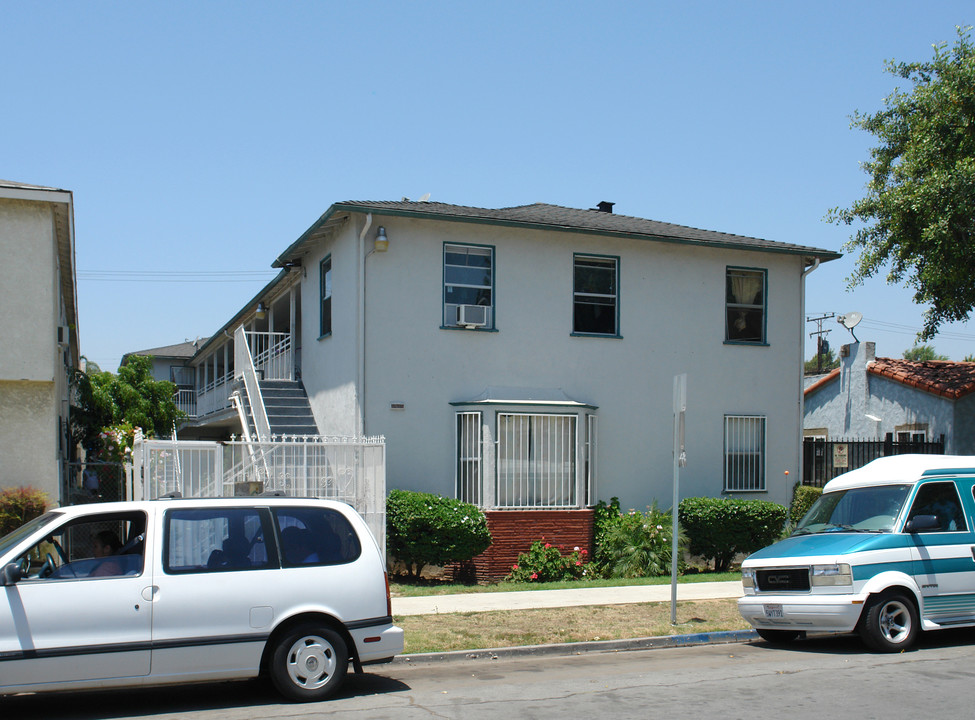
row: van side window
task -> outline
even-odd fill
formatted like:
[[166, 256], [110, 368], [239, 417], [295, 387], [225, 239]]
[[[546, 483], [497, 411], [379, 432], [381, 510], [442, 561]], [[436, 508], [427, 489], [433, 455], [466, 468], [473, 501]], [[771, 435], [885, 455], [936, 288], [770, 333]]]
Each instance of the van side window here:
[[166, 512], [163, 561], [164, 572], [171, 574], [234, 571], [271, 567], [266, 542], [265, 522], [259, 509], [238, 507], [221, 508], [195, 508], [170, 510]]
[[141, 575], [143, 568], [143, 543], [147, 517], [142, 511], [85, 516], [56, 529], [18, 559], [26, 580], [74, 580]]
[[356, 532], [344, 515], [335, 510], [313, 507], [272, 507], [280, 539], [282, 566], [289, 567], [308, 565], [322, 565], [350, 563], [361, 555], [361, 546]]
[[933, 515], [937, 517], [940, 527], [936, 532], [963, 531], [967, 529], [965, 518], [954, 482], [930, 482], [922, 485], [918, 490], [908, 518], [908, 521], [919, 515]]

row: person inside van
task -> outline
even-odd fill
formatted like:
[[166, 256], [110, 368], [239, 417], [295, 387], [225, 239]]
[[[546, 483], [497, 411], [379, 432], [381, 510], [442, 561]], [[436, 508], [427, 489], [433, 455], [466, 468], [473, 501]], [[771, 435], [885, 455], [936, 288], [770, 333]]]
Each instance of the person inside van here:
[[[102, 530], [94, 535], [92, 539], [93, 553], [96, 558], [110, 558], [118, 553], [121, 548], [121, 543], [115, 532], [108, 530]], [[98, 565], [88, 576], [93, 577], [123, 575], [122, 565], [115, 559], [108, 559]]]
[[297, 565], [316, 564], [320, 562], [320, 558], [315, 548], [311, 532], [306, 529], [293, 526], [282, 529], [281, 536], [282, 546], [285, 563], [292, 566]]

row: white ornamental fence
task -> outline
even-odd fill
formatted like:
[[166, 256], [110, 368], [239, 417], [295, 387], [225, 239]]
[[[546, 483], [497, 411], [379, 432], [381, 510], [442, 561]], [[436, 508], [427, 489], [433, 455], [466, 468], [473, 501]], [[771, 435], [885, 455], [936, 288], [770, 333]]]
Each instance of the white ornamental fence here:
[[176, 491], [184, 497], [225, 497], [277, 492], [294, 497], [324, 498], [348, 503], [363, 516], [385, 553], [385, 442], [383, 437], [355, 438], [301, 437], [263, 442], [232, 439], [224, 442], [144, 439], [137, 434], [128, 471], [127, 490], [131, 499], [153, 499]]

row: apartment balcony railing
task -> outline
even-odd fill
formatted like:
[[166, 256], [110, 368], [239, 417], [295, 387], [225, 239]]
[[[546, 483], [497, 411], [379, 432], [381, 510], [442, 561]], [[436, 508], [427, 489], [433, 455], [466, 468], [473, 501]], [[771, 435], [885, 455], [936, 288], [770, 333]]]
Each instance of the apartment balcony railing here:
[[[245, 332], [244, 348], [239, 348], [249, 353], [258, 378], [266, 380], [294, 380], [294, 356], [292, 339], [289, 333]], [[232, 368], [221, 376], [210, 381], [198, 389], [183, 387], [178, 388], [174, 398], [177, 406], [188, 418], [194, 419], [230, 409], [233, 405], [230, 398], [234, 383], [234, 369]]]

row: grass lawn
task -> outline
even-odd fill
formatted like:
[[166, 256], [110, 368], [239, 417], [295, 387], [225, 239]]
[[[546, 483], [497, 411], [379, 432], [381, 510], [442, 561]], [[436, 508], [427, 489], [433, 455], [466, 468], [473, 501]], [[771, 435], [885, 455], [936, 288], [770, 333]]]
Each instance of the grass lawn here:
[[678, 602], [676, 626], [671, 624], [670, 602], [620, 605], [424, 615], [396, 617], [394, 622], [405, 631], [405, 656], [410, 654], [591, 641], [623, 639], [746, 629], [750, 627], [739, 615], [735, 599]]

